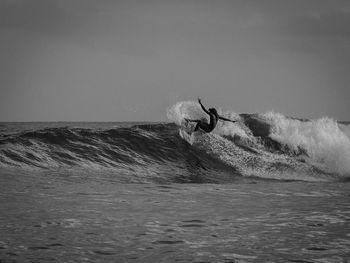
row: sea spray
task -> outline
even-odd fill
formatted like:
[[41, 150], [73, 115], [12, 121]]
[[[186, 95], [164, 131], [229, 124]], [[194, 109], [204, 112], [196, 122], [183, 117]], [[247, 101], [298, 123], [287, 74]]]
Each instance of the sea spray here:
[[184, 102], [179, 102], [172, 106], [167, 109], [167, 118], [178, 125], [181, 125], [182, 122], [185, 118], [190, 119], [199, 119], [207, 117], [206, 115], [201, 108], [199, 104], [193, 101], [182, 101]]
[[350, 140], [340, 128], [338, 124], [335, 120], [328, 118], [322, 118], [308, 121], [304, 121], [288, 118], [280, 113], [268, 112], [263, 115], [272, 126], [270, 137], [275, 140], [283, 144], [285, 144], [296, 151], [301, 148], [305, 150], [309, 156], [314, 162], [319, 164], [330, 171], [334, 171], [343, 174], [350, 174]]

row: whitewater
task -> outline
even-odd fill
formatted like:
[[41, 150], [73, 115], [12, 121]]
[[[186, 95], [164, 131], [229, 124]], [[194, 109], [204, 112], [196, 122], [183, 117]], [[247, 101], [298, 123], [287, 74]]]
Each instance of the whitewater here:
[[182, 120], [209, 118], [195, 101], [179, 101], [165, 110], [168, 122], [80, 122], [0, 123], [0, 262], [211, 262], [346, 262], [350, 257], [350, 206], [349, 198], [350, 158], [350, 123], [338, 121], [328, 117], [311, 120], [298, 119], [275, 112], [249, 113], [237, 113], [229, 109], [218, 109], [219, 115], [236, 121], [235, 123], [220, 121], [212, 133], [193, 132], [189, 140], [181, 135], [181, 129], [190, 132], [191, 128]]

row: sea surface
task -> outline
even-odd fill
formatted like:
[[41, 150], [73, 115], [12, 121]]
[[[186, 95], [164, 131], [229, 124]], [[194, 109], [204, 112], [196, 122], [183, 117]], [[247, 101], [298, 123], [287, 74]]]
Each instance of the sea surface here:
[[168, 122], [146, 123], [119, 122], [99, 123], [85, 122], [0, 123], [0, 262], [231, 262], [350, 262], [350, 127], [348, 122], [339, 122], [327, 117], [314, 120], [295, 119], [273, 112], [250, 114], [239, 114], [219, 109], [219, 114], [238, 122], [221, 122], [211, 134], [191, 133], [192, 126], [184, 122], [184, 118], [199, 119], [206, 117], [195, 102], [179, 102], [167, 110]]

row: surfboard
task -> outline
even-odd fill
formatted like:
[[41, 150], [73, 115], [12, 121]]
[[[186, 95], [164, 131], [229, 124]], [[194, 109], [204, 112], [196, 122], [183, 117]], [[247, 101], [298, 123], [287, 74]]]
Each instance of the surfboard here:
[[[194, 131], [195, 128], [197, 124], [196, 122], [192, 122], [185, 118], [181, 121], [181, 126], [179, 130], [179, 135], [184, 139], [190, 144], [192, 145], [194, 143], [196, 136], [199, 136], [205, 134], [201, 129], [199, 129], [196, 131]], [[207, 119], [203, 117], [200, 120], [207, 123]]]
[[191, 146], [193, 143], [194, 138], [193, 134], [188, 134], [182, 127], [181, 129], [180, 127], [179, 132], [180, 137], [187, 141]]
[[179, 130], [179, 135], [191, 145], [193, 144], [194, 137], [193, 132], [194, 126], [195, 128], [195, 123], [191, 122], [186, 119], [183, 119], [181, 123], [181, 127]]

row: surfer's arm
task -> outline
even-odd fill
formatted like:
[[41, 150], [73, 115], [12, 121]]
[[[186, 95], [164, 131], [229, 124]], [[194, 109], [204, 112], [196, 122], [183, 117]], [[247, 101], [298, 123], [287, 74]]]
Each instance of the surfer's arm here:
[[236, 122], [236, 121], [222, 117], [223, 116], [219, 116], [219, 118], [220, 120], [234, 122], [232, 123]]
[[202, 105], [201, 100], [202, 99], [198, 98], [198, 101], [203, 111], [207, 113], [209, 115], [210, 115], [209, 111]]

